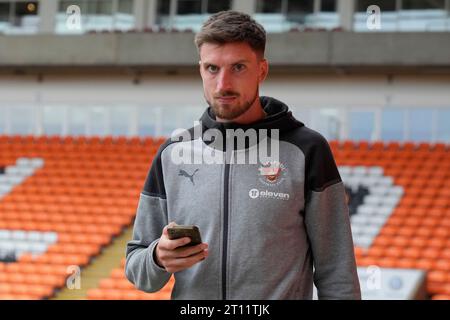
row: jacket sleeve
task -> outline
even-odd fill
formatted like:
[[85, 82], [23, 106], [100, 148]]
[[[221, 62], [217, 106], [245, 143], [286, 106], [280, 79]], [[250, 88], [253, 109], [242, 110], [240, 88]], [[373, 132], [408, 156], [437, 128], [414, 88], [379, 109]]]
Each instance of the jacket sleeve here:
[[318, 291], [318, 299], [361, 299], [361, 295], [355, 260], [353, 241], [351, 231], [349, 213], [345, 193], [345, 188], [342, 182], [330, 148], [326, 140], [318, 134], [306, 157], [305, 178], [305, 223], [312, 252], [314, 268], [314, 283]]
[[171, 275], [163, 268], [157, 265], [154, 259], [154, 250], [164, 227], [168, 224], [166, 196], [164, 186], [161, 158], [161, 153], [164, 147], [161, 147], [153, 161], [145, 183], [144, 188], [140, 195], [134, 227], [132, 240], [128, 242], [126, 250], [126, 262], [125, 269], [126, 277], [140, 290], [147, 292], [155, 292], [161, 289], [168, 281]]

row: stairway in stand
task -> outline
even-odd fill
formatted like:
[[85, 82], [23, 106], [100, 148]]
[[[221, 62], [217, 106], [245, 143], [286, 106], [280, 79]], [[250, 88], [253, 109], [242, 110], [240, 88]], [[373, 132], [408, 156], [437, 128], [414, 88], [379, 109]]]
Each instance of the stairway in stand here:
[[117, 268], [120, 263], [121, 259], [125, 257], [126, 244], [132, 237], [132, 233], [133, 227], [131, 226], [126, 229], [121, 235], [114, 239], [111, 245], [107, 246], [100, 255], [95, 258], [87, 267], [81, 270], [81, 289], [73, 289], [65, 288], [56, 294], [53, 300], [82, 300], [87, 298], [87, 290], [98, 287], [100, 280], [108, 277], [113, 269]]

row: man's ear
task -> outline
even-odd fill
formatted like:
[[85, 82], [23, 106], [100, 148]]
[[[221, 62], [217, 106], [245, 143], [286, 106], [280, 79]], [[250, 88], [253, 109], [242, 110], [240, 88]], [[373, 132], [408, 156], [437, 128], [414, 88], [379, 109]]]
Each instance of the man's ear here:
[[269, 67], [267, 59], [266, 60], [265, 58], [260, 61], [260, 67], [259, 82], [262, 83], [266, 78], [268, 74], [268, 71]]

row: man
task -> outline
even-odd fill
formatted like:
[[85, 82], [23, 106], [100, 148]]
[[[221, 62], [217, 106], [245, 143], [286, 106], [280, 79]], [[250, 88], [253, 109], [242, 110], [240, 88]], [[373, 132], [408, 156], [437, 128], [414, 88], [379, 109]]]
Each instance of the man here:
[[[258, 88], [268, 74], [268, 63], [264, 56], [266, 36], [263, 28], [248, 15], [227, 10], [211, 16], [194, 39], [200, 54], [200, 72], [203, 82], [205, 98], [209, 106], [201, 118], [201, 128], [214, 130], [227, 136], [226, 129], [274, 130], [279, 133], [279, 160], [274, 162], [241, 164], [230, 162], [207, 164], [177, 163], [173, 160], [175, 147], [194, 155], [207, 149], [223, 158], [241, 153], [248, 155], [265, 141], [272, 139], [258, 135], [257, 139], [231, 149], [216, 139], [210, 139], [201, 133], [188, 141], [170, 139], [163, 144], [155, 157], [140, 198], [133, 236], [127, 247], [126, 276], [140, 290], [151, 292], [159, 291], [174, 273], [175, 283], [172, 299], [312, 299], [314, 281], [320, 299], [361, 299], [344, 187], [328, 144], [322, 136], [294, 118], [286, 105], [276, 99], [259, 96]], [[167, 227], [176, 224], [199, 226], [204, 243], [194, 246], [185, 246], [190, 238], [168, 239]]]

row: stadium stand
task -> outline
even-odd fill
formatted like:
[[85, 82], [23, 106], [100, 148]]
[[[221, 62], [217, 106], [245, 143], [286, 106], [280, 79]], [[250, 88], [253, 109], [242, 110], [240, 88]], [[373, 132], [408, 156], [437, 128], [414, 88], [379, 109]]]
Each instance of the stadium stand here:
[[92, 300], [111, 300], [115, 299], [126, 300], [166, 300], [170, 299], [170, 295], [174, 284], [174, 277], [171, 277], [168, 283], [159, 291], [155, 293], [147, 293], [138, 290], [126, 279], [124, 271], [125, 261], [123, 257], [120, 263], [120, 268], [117, 268], [111, 271], [110, 277], [101, 280], [98, 288], [89, 290], [88, 292], [87, 299]]
[[44, 299], [52, 297], [65, 283], [68, 273], [68, 267], [74, 265], [82, 267], [88, 265], [94, 257], [131, 223], [135, 214], [137, 198], [146, 176], [149, 164], [161, 141], [160, 139], [133, 139], [105, 137], [66, 137], [0, 136], [0, 166], [3, 170], [0, 174], [0, 236], [2, 240], [0, 248], [0, 299]]
[[[139, 194], [152, 159], [164, 138], [87, 137], [31, 136], [0, 136], [0, 267], [0, 299], [50, 299], [65, 286], [68, 275], [67, 268], [72, 265], [86, 267], [126, 228], [132, 226]], [[429, 299], [450, 299], [450, 150], [447, 144], [331, 141], [330, 144], [347, 190], [358, 267], [378, 266], [384, 268], [423, 270], [427, 272], [426, 287]], [[101, 279], [97, 287], [87, 291], [87, 299], [169, 299], [174, 282], [174, 278], [158, 293], [139, 292], [125, 277], [123, 255], [108, 278]]]
[[[364, 186], [371, 194], [362, 196], [362, 204], [356, 209], [357, 213], [351, 216], [357, 263], [361, 267], [375, 265], [386, 268], [419, 269], [427, 271], [427, 290], [432, 299], [450, 299], [450, 190], [450, 154], [447, 144], [414, 144], [409, 142], [402, 144], [395, 142], [385, 144], [377, 142], [371, 144], [365, 141], [355, 143], [351, 141], [338, 142], [333, 140], [331, 146], [347, 186]], [[365, 229], [359, 226], [365, 225]], [[374, 234], [369, 234], [374, 230]], [[361, 218], [358, 222], [357, 217]]]

